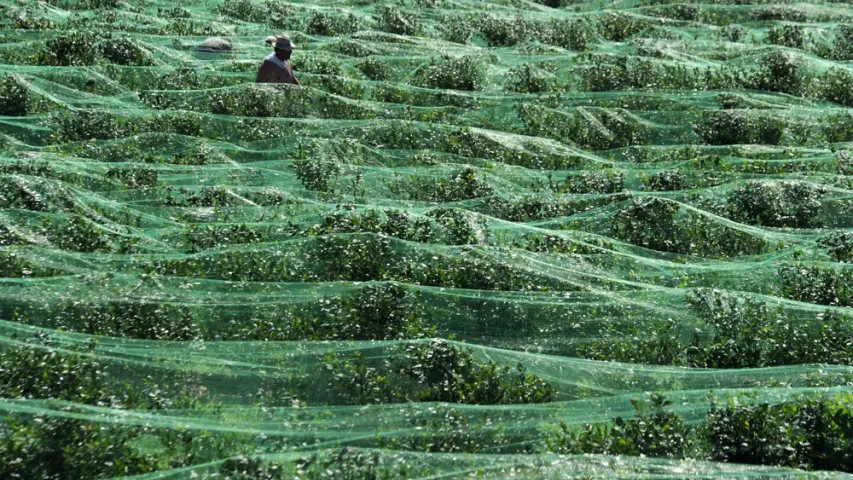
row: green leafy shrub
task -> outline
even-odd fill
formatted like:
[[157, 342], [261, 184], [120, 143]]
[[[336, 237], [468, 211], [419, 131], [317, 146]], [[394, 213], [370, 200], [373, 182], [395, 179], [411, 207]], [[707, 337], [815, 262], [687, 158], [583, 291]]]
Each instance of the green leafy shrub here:
[[712, 394], [710, 408], [704, 422], [694, 426], [688, 424], [678, 414], [665, 410], [672, 403], [659, 394], [652, 394], [650, 403], [631, 400], [638, 414], [636, 419], [625, 420], [619, 417], [605, 423], [574, 426], [561, 422], [559, 430], [546, 436], [544, 443], [550, 451], [563, 454], [605, 454], [678, 458], [691, 457], [706, 457], [719, 462], [776, 466], [804, 469], [849, 471], [853, 451], [849, 392], [812, 398], [805, 397], [775, 404], [757, 403], [748, 395], [732, 397], [723, 406]]
[[485, 220], [463, 210], [450, 208], [436, 208], [426, 213], [426, 218], [417, 218], [410, 214], [396, 210], [381, 210], [370, 209], [361, 214], [347, 214], [343, 212], [334, 212], [323, 217], [323, 222], [315, 231], [319, 233], [359, 233], [366, 232], [381, 233], [405, 240], [420, 242], [437, 242], [456, 245], [481, 243], [488, 232]]
[[5, 27], [23, 30], [52, 30], [56, 27], [56, 23], [50, 19], [45, 17], [42, 12], [29, 6], [25, 6], [3, 5], [4, 9], [0, 10], [0, 19]]
[[730, 42], [740, 42], [743, 37], [745, 36], [748, 31], [748, 29], [742, 25], [734, 24], [726, 25], [719, 29], [716, 33], [719, 37]]
[[649, 324], [637, 324], [630, 326], [626, 331], [607, 335], [600, 340], [588, 342], [579, 342], [575, 354], [582, 358], [603, 361], [610, 361], [630, 363], [640, 363], [656, 365], [680, 365], [689, 364], [685, 354], [687, 347], [683, 343], [675, 321], [669, 320], [654, 320]]
[[377, 8], [375, 19], [380, 30], [400, 35], [415, 35], [418, 31], [420, 27], [416, 15], [402, 10], [398, 7], [394, 5], [384, 5]]
[[849, 60], [853, 59], [853, 25], [847, 24], [839, 24], [834, 27], [834, 32], [835, 36], [832, 54], [833, 57], [839, 60]]
[[62, 8], [76, 10], [115, 9], [120, 8], [125, 5], [119, 0], [50, 0], [48, 3]]
[[703, 431], [709, 445], [710, 457], [717, 461], [747, 464], [775, 465], [806, 469], [850, 471], [853, 454], [853, 416], [849, 407], [849, 394], [841, 394], [834, 398], [818, 399], [806, 398], [774, 405], [763, 403], [752, 405], [737, 404], [731, 400], [728, 405], [720, 406], [713, 400]]
[[16, 416], [8, 416], [0, 424], [0, 457], [13, 460], [0, 463], [0, 478], [33, 478], [57, 480], [71, 480], [85, 478], [107, 478], [141, 474], [157, 471], [158, 461], [153, 455], [140, 452], [134, 443], [136, 439], [130, 428], [107, 427], [102, 424], [58, 417], [41, 417], [25, 420]]
[[352, 39], [346, 39], [333, 44], [328, 48], [331, 50], [350, 57], [367, 57], [376, 54], [376, 50], [371, 47], [358, 40]]
[[157, 90], [190, 90], [201, 89], [205, 87], [205, 79], [200, 75], [200, 71], [191, 65], [182, 65], [176, 69], [168, 70], [158, 76], [154, 82]]
[[759, 144], [776, 145], [780, 143], [787, 127], [787, 121], [773, 116], [752, 114], [748, 111], [719, 110], [721, 111], [704, 112], [702, 122], [694, 126], [694, 129], [704, 142], [711, 145], [752, 144]]
[[685, 186], [685, 179], [683, 174], [678, 170], [674, 170], [670, 171], [663, 171], [643, 179], [644, 186], [648, 189], [654, 191], [673, 191], [682, 190]]
[[412, 84], [426, 88], [463, 90], [474, 91], [481, 87], [483, 80], [482, 68], [479, 61], [473, 56], [465, 56], [457, 58], [449, 57], [433, 58], [425, 65], [418, 68], [412, 75]]
[[568, 197], [554, 198], [541, 195], [527, 194], [505, 198], [497, 195], [489, 198], [484, 209], [489, 215], [515, 222], [528, 222], [551, 218], [569, 216], [603, 206], [617, 204], [631, 198], [631, 194], [625, 193], [587, 198]]
[[14, 251], [7, 250], [5, 251], [0, 251], [0, 278], [35, 278], [56, 276], [64, 273], [60, 270], [42, 266], [36, 263], [23, 258]]
[[513, 242], [514, 247], [536, 252], [548, 252], [566, 254], [591, 254], [602, 253], [612, 248], [612, 243], [608, 241], [591, 241], [592, 245], [551, 234], [537, 234], [525, 235], [520, 239]]
[[710, 68], [690, 68], [680, 65], [670, 65], [649, 60], [632, 58], [628, 59], [620, 58], [611, 65], [604, 65], [580, 70], [581, 80], [588, 90], [610, 90], [623, 88], [644, 89], [705, 90], [734, 89], [742, 88], [743, 82], [741, 70], [728, 67]]
[[853, 115], [845, 112], [827, 113], [819, 118], [819, 127], [822, 141], [833, 143], [853, 141]]
[[496, 47], [513, 46], [520, 42], [528, 32], [527, 24], [520, 18], [514, 19], [497, 17], [492, 15], [488, 15], [478, 20], [477, 24], [482, 35], [486, 40], [490, 47]]
[[711, 330], [708, 334], [701, 333], [703, 328], [696, 328], [692, 340], [686, 341], [676, 322], [672, 320], [633, 325], [625, 332], [608, 335], [602, 340], [580, 344], [577, 353], [582, 357], [598, 360], [665, 365], [676, 365], [703, 368], [751, 368], [818, 363], [849, 365], [853, 362], [853, 344], [849, 340], [853, 328], [849, 316], [831, 311], [822, 312], [810, 318], [792, 315], [780, 306], [774, 308], [749, 296], [728, 293], [713, 289], [699, 289], [687, 295], [687, 304], [700, 321], [699, 325]]
[[557, 434], [546, 437], [545, 442], [550, 451], [561, 454], [599, 454], [681, 458], [684, 455], [688, 439], [688, 428], [682, 420], [680, 416], [665, 409], [673, 403], [661, 395], [653, 394], [649, 402], [632, 399], [631, 402], [636, 412], [636, 418], [626, 420], [618, 417], [608, 424], [584, 425], [579, 429], [570, 427], [563, 421], [560, 425], [560, 430]]
[[771, 21], [806, 22], [807, 20], [807, 16], [805, 12], [786, 5], [775, 5], [771, 6], [763, 6], [750, 10], [750, 16], [756, 20]]
[[314, 267], [318, 274], [319, 278], [326, 278], [332, 281], [352, 281], [361, 282], [375, 280], [385, 280], [394, 278], [395, 265], [392, 263], [395, 257], [392, 251], [391, 243], [386, 236], [329, 236], [317, 238], [316, 247], [312, 250], [317, 262]]
[[56, 247], [65, 250], [84, 252], [108, 252], [112, 250], [110, 244], [104, 237], [100, 229], [94, 225], [88, 220], [78, 215], [72, 215], [66, 221], [53, 219], [49, 217], [44, 217], [42, 222], [48, 237]]
[[[366, 480], [400, 478], [411, 478], [413, 467], [404, 463], [393, 460], [384, 459], [379, 451], [362, 451], [345, 447], [330, 452], [326, 455], [314, 454], [309, 457], [303, 457], [295, 463], [296, 473], [300, 479], [309, 480], [321, 480], [329, 478], [337, 478], [349, 480]], [[276, 476], [269, 480], [279, 480]], [[266, 480], [266, 476], [260, 478]]]
[[400, 372], [414, 380], [421, 388], [416, 394], [419, 401], [430, 401], [475, 404], [518, 404], [550, 402], [555, 392], [554, 387], [546, 381], [527, 372], [523, 365], [519, 364], [514, 372], [507, 366], [501, 366], [491, 361], [484, 363], [475, 360], [470, 351], [458, 348], [442, 340], [435, 340], [426, 345], [416, 343], [405, 348], [406, 356]]
[[580, 67], [577, 71], [580, 78], [580, 82], [584, 89], [593, 92], [597, 92], [619, 90], [628, 86], [626, 82], [628, 78], [626, 68], [622, 65], [616, 65], [598, 64], [596, 65]]
[[295, 70], [307, 73], [322, 75], [341, 75], [341, 66], [339, 62], [327, 57], [312, 57], [300, 56], [292, 60], [292, 65]]
[[798, 25], [783, 25], [781, 26], [773, 27], [768, 30], [768, 39], [770, 43], [797, 49], [804, 49], [805, 47], [807, 38], [803, 27]]
[[351, 318], [349, 328], [343, 337], [351, 339], [380, 340], [414, 338], [421, 336], [426, 330], [423, 325], [422, 310], [416, 303], [418, 299], [416, 295], [396, 284], [389, 284], [362, 287], [351, 298], [343, 301], [343, 310]]
[[531, 33], [541, 42], [557, 46], [574, 51], [582, 51], [586, 49], [589, 41], [589, 34], [590, 28], [586, 21], [579, 19], [558, 20], [554, 19], [547, 23], [541, 22], [531, 27]]
[[98, 43], [98, 38], [92, 32], [70, 32], [67, 34], [61, 35], [48, 39], [45, 44], [45, 49], [38, 54], [37, 63], [41, 65], [58, 66], [84, 66], [96, 64], [101, 53]]
[[437, 179], [429, 177], [414, 175], [404, 180], [398, 180], [388, 186], [393, 192], [408, 199], [414, 200], [436, 202], [452, 202], [470, 199], [494, 194], [492, 187], [478, 178], [477, 170], [467, 167], [451, 177]]
[[203, 108], [209, 113], [252, 117], [303, 116], [304, 109], [295, 103], [302, 103], [296, 98], [301, 95], [295, 92], [291, 92], [291, 88], [265, 88], [265, 85], [242, 88], [215, 90], [210, 92]]
[[48, 178], [62, 177], [61, 173], [57, 172], [55, 168], [48, 162], [36, 161], [32, 160], [28, 161], [11, 162], [0, 164], [0, 174], [14, 174]]
[[770, 327], [771, 333], [768, 343], [772, 346], [767, 349], [766, 365], [787, 365], [824, 363], [844, 365], [853, 365], [853, 343], [849, 341], [853, 332], [850, 316], [834, 311], [828, 310], [816, 315], [813, 321], [803, 322], [797, 322], [790, 319], [788, 324], [777, 324]]
[[26, 86], [22, 85], [16, 77], [8, 74], [4, 74], [0, 86], [0, 115], [9, 116], [27, 116], [29, 112], [29, 90]]
[[495, 139], [488, 135], [468, 128], [455, 129], [441, 139], [439, 149], [446, 152], [467, 157], [492, 160], [510, 165], [517, 165], [535, 169], [562, 169], [577, 168], [580, 162], [578, 158], [572, 155], [561, 154], [551, 151], [538, 149], [529, 144], [523, 147]]
[[332, 94], [358, 100], [364, 98], [365, 89], [361, 82], [336, 76], [321, 76], [303, 82], [302, 84], [307, 86], [318, 87]]
[[544, 74], [532, 64], [523, 64], [519, 66], [510, 68], [507, 74], [507, 90], [520, 93], [539, 93], [551, 91], [555, 88], [555, 83], [550, 76]]
[[[29, 243], [19, 234], [21, 233], [15, 231], [4, 225], [0, 225], [0, 246], [9, 246], [23, 244]], [[5, 255], [1, 257], [3, 260], [7, 260]]]
[[131, 128], [131, 133], [164, 133], [198, 137], [203, 136], [203, 122], [206, 117], [193, 112], [179, 110], [162, 113], [159, 112], [145, 117], [139, 126], [134, 125], [134, 119], [123, 119], [119, 120], [119, 127], [123, 124]]
[[84, 355], [85, 351], [74, 354], [62, 353], [49, 348], [53, 344], [47, 339], [41, 339], [36, 343], [42, 343], [41, 347], [36, 344], [4, 348], [0, 353], [0, 397], [7, 398], [43, 399], [50, 398], [89, 404], [109, 404], [111, 393], [108, 388], [106, 380], [107, 373], [102, 365]]
[[180, 7], [166, 8], [162, 8], [158, 7], [157, 12], [157, 16], [161, 18], [174, 19], [186, 19], [191, 18], [192, 15], [190, 11], [184, 8]]
[[759, 68], [754, 72], [749, 80], [751, 87], [760, 90], [798, 95], [801, 91], [806, 79], [806, 72], [801, 58], [792, 53], [779, 50], [776, 50], [764, 55], [761, 59]]
[[173, 188], [167, 187], [166, 197], [163, 201], [163, 205], [173, 207], [231, 207], [244, 202], [226, 187], [205, 187], [193, 192], [182, 188], [178, 192], [185, 195], [177, 198], [172, 195]]
[[455, 453], [485, 453], [498, 450], [516, 441], [523, 440], [523, 435], [507, 432], [501, 427], [496, 428], [492, 419], [486, 416], [480, 417], [473, 417], [467, 414], [464, 409], [452, 406], [439, 405], [427, 411], [416, 411], [411, 421], [415, 428], [420, 430], [423, 434], [406, 437], [385, 437], [380, 439], [379, 444], [382, 449]]
[[447, 255], [420, 254], [413, 260], [410, 256], [402, 260], [418, 262], [411, 267], [401, 268], [388, 272], [397, 281], [408, 281], [422, 285], [439, 287], [484, 290], [516, 290], [528, 291], [573, 290], [577, 287], [562, 279], [544, 276], [494, 259], [487, 256], [481, 256], [466, 248], [467, 255], [460, 258]]
[[368, 77], [369, 79], [377, 81], [386, 81], [390, 79], [391, 75], [391, 68], [385, 61], [375, 58], [370, 58], [357, 64], [356, 67]]
[[112, 63], [120, 65], [148, 66], [156, 64], [155, 60], [148, 50], [139, 45], [139, 42], [128, 37], [122, 37], [110, 36], [103, 39], [100, 44], [101, 55], [106, 59]]
[[0, 176], [0, 208], [17, 208], [26, 210], [47, 212], [53, 210], [54, 206], [61, 210], [70, 208], [74, 205], [68, 198], [58, 192], [50, 192], [57, 195], [51, 195], [39, 188], [35, 188], [32, 183], [20, 177], [19, 176]]
[[601, 194], [614, 193], [621, 191], [624, 186], [624, 174], [620, 171], [613, 169], [608, 170], [585, 172], [567, 175], [565, 183], [559, 186], [559, 191], [564, 193], [581, 194], [586, 194], [597, 193]]
[[445, 15], [442, 19], [439, 28], [441, 32], [441, 38], [447, 41], [460, 44], [467, 44], [471, 38], [473, 34], [471, 23], [465, 17], [457, 15]]
[[440, 225], [442, 234], [446, 238], [445, 243], [459, 245], [475, 244], [485, 242], [488, 235], [488, 224], [484, 217], [476, 217], [471, 213], [464, 210], [452, 208], [437, 208], [429, 211], [426, 215], [434, 219]]
[[819, 239], [817, 243], [820, 247], [825, 248], [827, 252], [835, 261], [845, 263], [853, 263], [853, 233], [849, 232], [834, 232]]
[[700, 6], [688, 3], [677, 3], [653, 8], [649, 12], [659, 17], [690, 22], [699, 22], [702, 18], [702, 10]]
[[797, 264], [780, 267], [778, 271], [782, 295], [788, 298], [805, 302], [827, 305], [847, 307], [853, 306], [853, 270], [846, 268], [837, 268], [814, 265], [810, 266]]
[[49, 122], [53, 129], [52, 135], [57, 141], [64, 142], [98, 139], [114, 139], [129, 135], [132, 131], [133, 126], [128, 121], [121, 119], [111, 112], [104, 110], [64, 110], [51, 115]]
[[660, 251], [718, 257], [732, 257], [763, 253], [767, 248], [766, 242], [762, 239], [737, 230], [722, 226], [703, 216], [687, 211], [683, 211], [678, 204], [669, 200], [653, 197], [640, 197], [633, 200], [631, 206], [621, 210], [612, 217], [609, 230], [618, 238], [635, 245]]
[[624, 42], [651, 25], [646, 21], [627, 13], [607, 11], [599, 18], [599, 31], [602, 36], [610, 41], [619, 42]]
[[217, 6], [217, 11], [221, 14], [233, 18], [245, 21], [256, 22], [261, 22], [265, 21], [265, 13], [264, 8], [250, 0], [225, 0], [222, 5]]
[[341, 165], [333, 161], [299, 159], [294, 161], [292, 165], [298, 179], [306, 189], [323, 192], [332, 192], [336, 186], [339, 176], [343, 173], [343, 169]]
[[809, 85], [809, 95], [818, 98], [843, 105], [849, 107], [853, 107], [853, 92], [847, 87], [853, 83], [853, 74], [845, 68], [835, 67], [831, 67], [828, 71], [814, 79]]
[[105, 175], [107, 179], [113, 179], [118, 181], [130, 188], [148, 188], [157, 186], [158, 175], [157, 171], [149, 168], [120, 168], [112, 167], [107, 171]]
[[252, 0], [225, 0], [222, 5], [217, 6], [217, 12], [223, 15], [236, 19], [248, 22], [263, 23], [276, 27], [292, 27], [294, 23], [296, 12], [293, 6], [289, 3], [285, 1], [280, 1], [266, 0], [260, 3], [256, 3]]
[[210, 162], [212, 155], [210, 151], [203, 149], [194, 149], [177, 153], [170, 159], [169, 163], [180, 165], [199, 166], [208, 164]]
[[359, 30], [359, 26], [357, 18], [351, 14], [344, 16], [336, 16], [320, 12], [314, 11], [309, 19], [306, 29], [307, 33], [325, 36], [339, 36], [353, 33]]
[[475, 360], [470, 350], [457, 347], [443, 340], [433, 340], [426, 344], [408, 344], [401, 347], [399, 358], [392, 367], [371, 367], [362, 355], [357, 355], [354, 360], [339, 360], [332, 355], [326, 357], [326, 367], [339, 376], [341, 380], [333, 382], [333, 387], [344, 402], [354, 404], [364, 404], [381, 402], [430, 401], [470, 404], [517, 404], [550, 402], [555, 394], [554, 387], [546, 381], [527, 372], [523, 365], [519, 364], [515, 371], [491, 361], [485, 362]]
[[182, 230], [182, 244], [188, 252], [195, 253], [204, 250], [221, 246], [240, 244], [258, 243], [270, 241], [269, 232], [270, 228], [254, 227], [245, 224], [219, 225], [207, 225], [192, 225]]
[[561, 4], [561, 0], [534, 0], [539, 4], [553, 8], [560, 8]]
[[518, 114], [525, 126], [523, 133], [530, 135], [550, 138], [567, 143], [574, 143], [584, 148], [603, 150], [626, 146], [648, 143], [649, 128], [625, 110], [578, 107], [567, 113], [530, 104], [521, 104], [518, 108]]
[[299, 305], [293, 308], [258, 309], [248, 318], [222, 323], [206, 330], [202, 334], [204, 338], [222, 340], [288, 341], [369, 340], [391, 340], [420, 338], [434, 333], [434, 329], [427, 328], [424, 316], [424, 309], [418, 294], [397, 284], [392, 283], [362, 286], [346, 296], [333, 296], [323, 297], [320, 302], [309, 305]]
[[437, 235], [432, 224], [426, 219], [416, 219], [410, 214], [396, 210], [383, 210], [370, 209], [361, 214], [347, 214], [343, 212], [334, 212], [325, 216], [317, 231], [331, 233], [359, 233], [366, 232], [381, 233], [405, 240], [421, 242], [435, 241]]
[[702, 289], [688, 295], [687, 299], [690, 307], [704, 322], [714, 327], [714, 337], [710, 344], [702, 345], [696, 337], [687, 352], [693, 365], [711, 368], [740, 368], [764, 366], [765, 343], [768, 336], [773, 340], [773, 334], [768, 335], [767, 329], [774, 327], [774, 321], [782, 317], [782, 311], [775, 312], [764, 303], [749, 297], [743, 298], [715, 290]]
[[[231, 458], [227, 460], [219, 467], [218, 474], [218, 478], [225, 480], [285, 480], [285, 473], [281, 465], [265, 462], [261, 459], [257, 458], [248, 458], [242, 457]], [[312, 478], [310, 477], [299, 477], [302, 478]]]
[[124, 301], [112, 301], [103, 303], [77, 302], [64, 305], [61, 311], [52, 315], [50, 324], [65, 330], [84, 332], [90, 334], [150, 340], [167, 340], [180, 341], [196, 339], [201, 336], [196, 320], [188, 308], [152, 303]]
[[742, 186], [732, 190], [729, 194], [727, 207], [729, 215], [732, 219], [745, 223], [771, 227], [816, 228], [825, 224], [823, 205], [821, 201], [826, 192], [824, 187], [798, 181], [767, 182], [756, 180], [749, 180]]
[[359, 234], [320, 237], [297, 250], [270, 256], [266, 251], [234, 250], [211, 252], [185, 258], [153, 261], [141, 269], [148, 274], [195, 277], [244, 282], [260, 282], [397, 281], [437, 287], [489, 290], [533, 290], [574, 289], [573, 285], [561, 279], [543, 276], [479, 253], [473, 250], [460, 257], [436, 253], [432, 250], [401, 251], [402, 244], [383, 235]]

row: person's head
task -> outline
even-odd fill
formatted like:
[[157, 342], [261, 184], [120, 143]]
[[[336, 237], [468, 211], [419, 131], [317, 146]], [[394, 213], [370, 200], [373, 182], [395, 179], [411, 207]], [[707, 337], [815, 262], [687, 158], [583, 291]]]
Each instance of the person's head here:
[[282, 35], [277, 37], [274, 46], [274, 50], [276, 57], [282, 60], [286, 60], [290, 59], [293, 50], [295, 46], [287, 35]]

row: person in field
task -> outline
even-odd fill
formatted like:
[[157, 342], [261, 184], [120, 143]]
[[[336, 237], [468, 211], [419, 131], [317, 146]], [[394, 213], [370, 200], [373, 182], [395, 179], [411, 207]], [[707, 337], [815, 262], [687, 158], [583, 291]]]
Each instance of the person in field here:
[[295, 46], [287, 35], [275, 37], [275, 41], [273, 45], [274, 53], [265, 58], [257, 74], [256, 83], [287, 83], [296, 85], [300, 85], [294, 74], [289, 60]]

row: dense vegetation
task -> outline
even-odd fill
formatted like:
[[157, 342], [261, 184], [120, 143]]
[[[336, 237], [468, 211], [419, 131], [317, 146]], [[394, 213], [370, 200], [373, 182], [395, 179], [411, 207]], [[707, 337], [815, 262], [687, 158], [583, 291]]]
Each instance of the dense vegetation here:
[[[98, 478], [286, 479], [483, 478], [788, 478], [853, 473], [853, 148], [853, 15], [845, 2], [621, 2], [473, 0], [342, 1], [214, 0], [199, 2], [92, 0], [18, 0], [0, 5], [0, 412], [0, 478], [64, 480]], [[291, 63], [302, 86], [253, 83], [268, 35], [287, 32], [296, 45]], [[208, 37], [222, 47], [219, 53], [195, 50]]]

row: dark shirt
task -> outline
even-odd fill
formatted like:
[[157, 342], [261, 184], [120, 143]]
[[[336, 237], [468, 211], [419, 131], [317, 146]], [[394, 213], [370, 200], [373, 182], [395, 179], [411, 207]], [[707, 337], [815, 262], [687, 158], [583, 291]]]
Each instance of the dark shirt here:
[[265, 60], [257, 72], [256, 83], [286, 83], [299, 85], [298, 81], [295, 77], [291, 66], [289, 62], [286, 62], [286, 68], [282, 68], [272, 61]]

